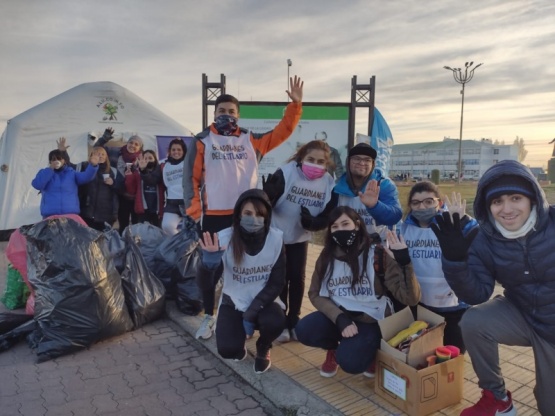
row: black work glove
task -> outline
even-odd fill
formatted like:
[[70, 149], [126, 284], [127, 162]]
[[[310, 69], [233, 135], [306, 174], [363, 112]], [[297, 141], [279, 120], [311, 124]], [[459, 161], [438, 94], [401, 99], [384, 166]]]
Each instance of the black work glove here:
[[435, 217], [437, 224], [432, 222], [431, 227], [438, 240], [444, 257], [450, 261], [462, 261], [466, 260], [469, 247], [478, 232], [478, 227], [474, 227], [465, 237], [463, 233], [460, 221], [460, 216], [457, 212], [453, 214], [453, 220], [451, 220], [451, 216], [449, 212], [443, 212], [442, 214]]
[[113, 137], [114, 129], [110, 127], [109, 127], [107, 128], [106, 128], [102, 137], [105, 141], [108, 141], [112, 139]]
[[411, 261], [411, 260], [407, 246], [405, 248], [397, 250], [390, 250], [393, 254], [395, 260], [399, 265], [403, 267], [408, 265]]
[[323, 217], [317, 217], [313, 216], [307, 208], [301, 205], [301, 224], [303, 228], [309, 231], [317, 231], [321, 230], [325, 228], [327, 224], [327, 218]]
[[262, 175], [262, 187], [263, 191], [267, 194], [273, 206], [277, 201], [278, 197], [284, 192], [282, 188], [283, 184], [279, 184], [278, 176], [272, 174], [268, 174], [267, 178]]

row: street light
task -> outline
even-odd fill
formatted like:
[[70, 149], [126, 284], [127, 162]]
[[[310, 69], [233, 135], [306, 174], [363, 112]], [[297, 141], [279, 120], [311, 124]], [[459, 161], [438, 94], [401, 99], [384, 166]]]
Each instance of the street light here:
[[[290, 85], [289, 86], [290, 79], [289, 70], [292, 65], [292, 63], [291, 59], [287, 59], [287, 82], [286, 89], [288, 92]], [[287, 101], [289, 102], [289, 97], [288, 95]]]
[[483, 64], [481, 63], [472, 68], [474, 62], [472, 61], [470, 62], [466, 62], [465, 65], [464, 74], [460, 68], [452, 68], [448, 66], [444, 66], [444, 70], [445, 69], [452, 71], [454, 79], [458, 83], [462, 85], [461, 93], [462, 97], [461, 108], [460, 132], [459, 139], [458, 169], [458, 184], [461, 180], [462, 168], [462, 140], [463, 120], [464, 102], [464, 98], [465, 84], [471, 81], [474, 75], [475, 70]]

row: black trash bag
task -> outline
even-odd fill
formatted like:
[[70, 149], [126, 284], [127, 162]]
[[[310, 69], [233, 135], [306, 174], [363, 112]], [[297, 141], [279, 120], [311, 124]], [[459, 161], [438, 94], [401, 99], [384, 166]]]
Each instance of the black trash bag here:
[[163, 243], [164, 240], [168, 239], [167, 235], [159, 228], [149, 223], [140, 223], [136, 224], [130, 225], [124, 230], [123, 236], [129, 230], [132, 236], [134, 243], [138, 246], [145, 261], [149, 269], [152, 271], [155, 265], [155, 255], [159, 245]]
[[169, 299], [175, 299], [178, 307], [183, 313], [190, 315], [197, 315], [203, 309], [202, 300], [202, 295], [195, 281], [196, 269], [198, 265], [198, 255], [197, 251], [198, 243], [198, 236], [195, 222], [188, 217], [184, 217], [182, 229], [176, 234], [162, 242], [159, 246], [156, 253], [153, 272], [162, 282], [166, 289], [166, 297]]
[[36, 327], [36, 323], [31, 316], [27, 315], [22, 315], [28, 317], [28, 321], [16, 327], [2, 335], [0, 335], [0, 352], [5, 351], [9, 349], [20, 341], [24, 339], [27, 335], [33, 333]]
[[201, 249], [197, 242], [196, 246], [192, 247], [182, 255], [178, 262], [179, 275], [177, 278], [177, 290], [176, 305], [181, 312], [185, 314], [194, 316], [199, 314], [203, 309], [202, 293], [196, 282], [196, 273], [201, 261]]
[[165, 290], [163, 285], [149, 269], [143, 257], [139, 248], [135, 242], [130, 230], [128, 226], [124, 233], [124, 239], [127, 247], [125, 259], [125, 267], [121, 275], [125, 298], [129, 313], [136, 329], [161, 317], [165, 310]]
[[108, 245], [109, 250], [115, 266], [119, 273], [122, 273], [125, 267], [126, 246], [124, 241], [116, 229], [110, 229], [104, 232]]
[[28, 278], [35, 292], [35, 319], [37, 327], [33, 335], [39, 363], [89, 346], [98, 340], [122, 334], [132, 329], [133, 325], [127, 310], [120, 277], [113, 263], [104, 234], [88, 227], [83, 226], [68, 218], [62, 217], [43, 221], [20, 229], [27, 240], [28, 266]]
[[19, 326], [24, 323], [33, 318], [32, 316], [24, 314], [18, 313], [12, 313], [6, 312], [4, 313], [0, 313], [0, 334], [4, 334]]

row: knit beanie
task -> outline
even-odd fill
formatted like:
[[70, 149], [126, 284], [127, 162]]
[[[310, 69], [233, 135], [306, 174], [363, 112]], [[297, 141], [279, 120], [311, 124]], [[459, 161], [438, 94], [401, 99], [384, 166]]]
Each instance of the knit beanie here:
[[503, 195], [521, 194], [533, 200], [536, 200], [536, 193], [534, 187], [530, 181], [521, 176], [513, 175], [503, 175], [495, 180], [487, 186], [484, 192], [486, 201], [488, 208], [491, 204], [492, 200]]
[[363, 155], [368, 156], [375, 160], [377, 156], [377, 152], [373, 147], [368, 144], [364, 143], [358, 143], [358, 144], [351, 148], [348, 153], [348, 157], [351, 158], [352, 156], [359, 155]]

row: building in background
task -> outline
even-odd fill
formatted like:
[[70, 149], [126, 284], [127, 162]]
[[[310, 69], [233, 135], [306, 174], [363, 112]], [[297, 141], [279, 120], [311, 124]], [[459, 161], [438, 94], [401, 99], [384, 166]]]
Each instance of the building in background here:
[[[408, 144], [397, 144], [393, 145], [389, 175], [392, 178], [398, 178], [425, 179], [430, 177], [432, 170], [439, 169], [441, 179], [456, 179], [458, 163], [459, 139], [445, 138], [440, 142], [431, 142]], [[462, 166], [463, 180], [478, 180], [487, 169], [501, 160], [518, 160], [518, 147], [514, 145], [494, 144], [490, 139], [462, 140]]]

